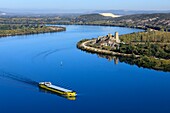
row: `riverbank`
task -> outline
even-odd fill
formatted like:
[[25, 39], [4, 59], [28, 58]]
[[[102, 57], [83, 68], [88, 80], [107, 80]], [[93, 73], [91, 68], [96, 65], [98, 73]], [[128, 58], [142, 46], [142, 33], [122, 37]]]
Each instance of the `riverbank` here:
[[[77, 43], [77, 47], [82, 50], [85, 51], [92, 53], [94, 53], [111, 56], [115, 56], [124, 57], [123, 61], [124, 61], [130, 64], [136, 65], [140, 67], [148, 68], [158, 70], [166, 71], [170, 72], [170, 56], [169, 51], [170, 53], [169, 33], [166, 34], [161, 32], [154, 32], [154, 37], [155, 36], [160, 36], [157, 38], [155, 38], [148, 40], [147, 37], [151, 37], [150, 34], [153, 34], [153, 32], [142, 32], [144, 33], [134, 34], [129, 34], [121, 36], [120, 39], [126, 42], [127, 43], [121, 44], [119, 46], [117, 50], [117, 48], [115, 49], [110, 46], [108, 46], [110, 42], [111, 41], [100, 43], [99, 45], [96, 40], [98, 39], [90, 39], [92, 40], [86, 39], [82, 40]], [[159, 37], [163, 37], [162, 35], [168, 36], [166, 38], [166, 42], [168, 43], [165, 43], [165, 40], [159, 40]], [[138, 35], [140, 36], [142, 41], [137, 40], [133, 37], [138, 37]], [[103, 40], [105, 39], [100, 39]], [[154, 40], [155, 42], [152, 41]]]
[[77, 48], [78, 48], [82, 50], [94, 53], [102, 54], [107, 55], [115, 56], [119, 56], [132, 57], [132, 56], [137, 58], [141, 56], [138, 55], [128, 54], [116, 52], [107, 50], [103, 50], [98, 48], [88, 46], [89, 43], [92, 43], [96, 40], [85, 40], [87, 39], [83, 40], [79, 42], [78, 41]]
[[43, 33], [48, 33], [57, 32], [66, 31], [66, 28], [65, 27], [51, 26], [46, 26], [42, 25], [44, 26], [27, 25], [0, 25], [0, 37], [5, 37], [9, 36], [22, 35], [36, 34]]

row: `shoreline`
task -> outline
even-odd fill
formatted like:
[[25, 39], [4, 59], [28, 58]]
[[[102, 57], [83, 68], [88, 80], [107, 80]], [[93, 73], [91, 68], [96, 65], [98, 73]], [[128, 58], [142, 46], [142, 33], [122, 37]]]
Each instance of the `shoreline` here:
[[[147, 29], [151, 29], [156, 31], [160, 31], [161, 29], [156, 28], [152, 27], [146, 27], [148, 26], [143, 27], [139, 26], [131, 26], [123, 25], [109, 24], [96, 24], [84, 23], [80, 24], [82, 23], [58, 23], [56, 24], [49, 24], [52, 25], [78, 25], [83, 26], [81, 25], [88, 26], [99, 26], [112, 27], [120, 27], [125, 28], [138, 29], [146, 31]], [[166, 31], [169, 32], [170, 32], [170, 31]]]
[[128, 54], [116, 52], [107, 50], [103, 50], [98, 48], [90, 47], [85, 44], [96, 41], [94, 40], [89, 40], [82, 42], [78, 42], [77, 47], [82, 50], [94, 53], [103, 54], [105, 55], [118, 56], [133, 57], [138, 58], [141, 56], [139, 55]]
[[[10, 32], [7, 34], [0, 34], [0, 38], [5, 38], [11, 36], [17, 36], [26, 35], [37, 34], [50, 33], [59, 32], [66, 31], [66, 28], [65, 27], [51, 26], [45, 26], [45, 28], [41, 28], [27, 29], [21, 29], [7, 30], [3, 30], [6, 32]], [[3, 31], [2, 29], [1, 31]]]
[[[139, 61], [144, 61], [145, 63], [145, 59], [152, 59], [154, 60], [150, 62], [157, 62], [165, 63], [164, 66], [167, 65], [169, 66], [170, 64], [166, 64], [166, 60], [167, 61], [169, 62], [170, 60], [169, 59], [165, 59], [153, 57], [139, 55], [131, 54], [121, 53], [107, 50], [103, 50], [98, 48], [87, 46], [87, 43], [93, 42], [96, 40], [94, 39], [86, 39], [79, 41], [77, 44], [77, 48], [83, 51], [84, 51], [96, 54], [105, 55], [111, 56], [126, 57], [127, 61], [130, 63], [128, 64], [133, 64], [139, 66], [137, 67], [141, 67], [151, 69], [167, 72], [170, 72], [170, 67], [166, 68], [164, 67], [148, 66], [144, 64], [140, 64], [142, 63]], [[128, 60], [131, 59], [130, 62]], [[149, 64], [149, 61], [147, 61], [148, 62]]]
[[[71, 23], [66, 23], [68, 24], [64, 23], [59, 23], [54, 25], [78, 25], [83, 26], [81, 25], [88, 26], [98, 26], [111, 27], [118, 27], [127, 28], [138, 29], [143, 30], [147, 30], [147, 27], [143, 28], [144, 27], [136, 27], [132, 26], [118, 25], [104, 24], [85, 24]], [[55, 24], [50, 24], [53, 25]], [[154, 30], [156, 30], [155, 28]], [[152, 29], [152, 28], [151, 27], [151, 29]]]

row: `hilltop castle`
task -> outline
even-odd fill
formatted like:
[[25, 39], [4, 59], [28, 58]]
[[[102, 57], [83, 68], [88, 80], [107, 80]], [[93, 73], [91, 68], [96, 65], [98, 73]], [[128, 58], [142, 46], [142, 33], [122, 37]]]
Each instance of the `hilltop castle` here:
[[109, 33], [107, 36], [109, 39], [117, 43], [121, 43], [120, 42], [118, 31], [117, 33], [116, 31], [114, 37], [113, 35]]
[[113, 35], [109, 33], [109, 34], [105, 36], [101, 36], [96, 39], [96, 44], [100, 45], [101, 46], [109, 46], [113, 48], [115, 48], [119, 47], [119, 45], [121, 42], [120, 41], [118, 32], [115, 32], [115, 35]]

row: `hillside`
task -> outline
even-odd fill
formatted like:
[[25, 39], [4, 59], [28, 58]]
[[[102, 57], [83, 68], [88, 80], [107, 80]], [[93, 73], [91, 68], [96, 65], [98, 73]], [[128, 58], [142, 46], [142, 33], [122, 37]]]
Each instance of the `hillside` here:
[[118, 15], [128, 15], [141, 14], [148, 14], [161, 13], [170, 13], [170, 10], [97, 10], [92, 13], [112, 13]]
[[151, 28], [157, 30], [166, 30], [170, 31], [170, 13], [161, 13], [157, 14], [139, 14], [123, 16], [116, 18], [109, 17], [103, 16], [99, 14], [94, 14], [82, 15], [75, 19], [74, 23], [79, 24], [83, 24], [98, 25], [102, 25], [119, 26], [125, 27], [140, 28], [144, 29]]
[[170, 13], [162, 13], [158, 14], [138, 14], [134, 15], [122, 16], [123, 17], [113, 19], [112, 22], [114, 24], [129, 26], [145, 28], [152, 28], [157, 30], [164, 29], [169, 29], [170, 31]]
[[74, 20], [77, 22], [81, 22], [79, 21], [83, 22], [87, 22], [98, 21], [104, 20], [102, 21], [110, 19], [113, 17], [108, 17], [98, 14], [84, 14], [86, 15], [81, 15]]

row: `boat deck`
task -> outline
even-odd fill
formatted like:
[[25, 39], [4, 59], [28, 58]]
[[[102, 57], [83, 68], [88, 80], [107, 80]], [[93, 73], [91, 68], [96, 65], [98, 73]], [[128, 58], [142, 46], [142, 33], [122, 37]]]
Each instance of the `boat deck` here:
[[72, 92], [72, 90], [70, 90], [63, 88], [53, 85], [49, 85], [48, 87], [62, 91], [67, 92]]

